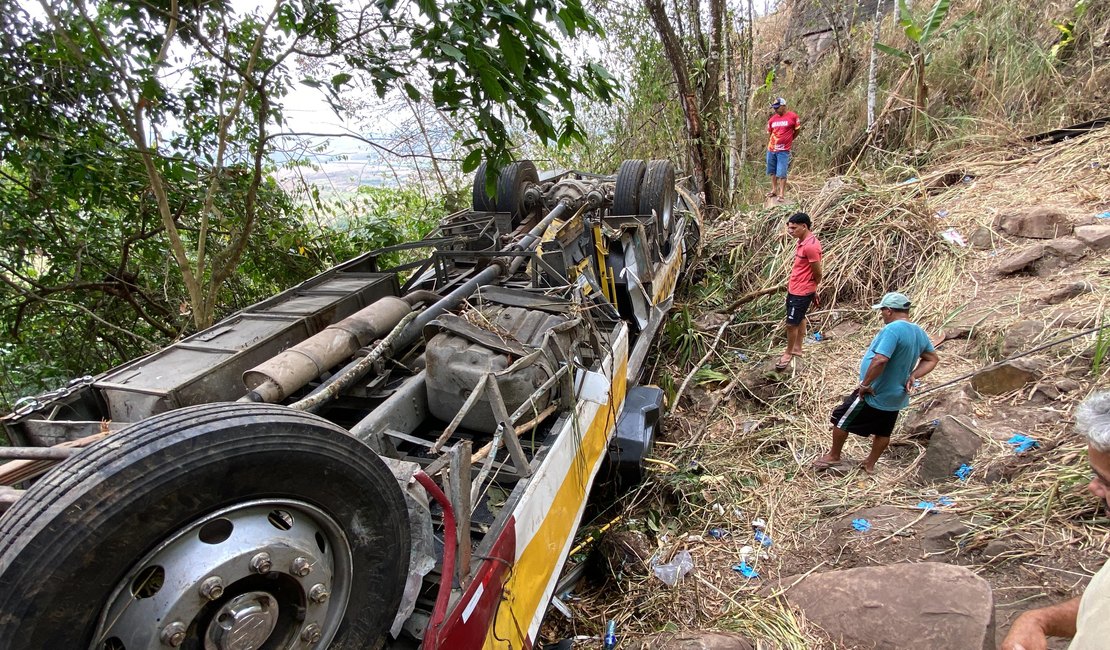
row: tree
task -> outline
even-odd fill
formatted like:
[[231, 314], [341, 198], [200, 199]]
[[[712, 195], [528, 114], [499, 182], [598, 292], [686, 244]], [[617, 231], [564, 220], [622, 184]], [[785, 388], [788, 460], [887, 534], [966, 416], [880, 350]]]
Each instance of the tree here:
[[5, 217], [0, 233], [0, 305], [11, 340], [18, 342], [32, 321], [43, 325], [36, 336], [59, 337], [54, 343], [96, 350], [98, 368], [213, 321], [221, 310], [311, 270], [327, 245], [300, 221], [300, 212], [269, 173], [292, 134], [285, 126], [282, 102], [296, 82], [318, 88], [340, 112], [342, 91], [402, 92], [475, 127], [462, 166], [473, 169], [484, 155], [497, 166], [510, 159], [512, 129], [519, 125], [552, 142], [580, 138], [571, 94], [609, 99], [614, 84], [597, 64], [571, 65], [559, 47], [568, 37], [601, 32], [578, 0], [506, 0], [490, 3], [467, 0], [380, 0], [362, 7], [331, 0], [276, 0], [269, 9], [241, 12], [229, 1], [172, 0], [104, 2], [42, 0], [35, 12], [16, 0], [0, 0], [0, 201]]
[[932, 43], [949, 10], [950, 0], [937, 0], [923, 24], [915, 22], [909, 10], [905, 5], [905, 0], [896, 0], [901, 17], [899, 23], [910, 42], [909, 51], [903, 50], [881, 43], [876, 42], [875, 47], [885, 53], [901, 59], [907, 63], [914, 79], [915, 87], [913, 104], [909, 131], [911, 142], [917, 137], [919, 118], [919, 114], [927, 109], [928, 91], [926, 80], [926, 68], [930, 60], [930, 51]]
[[[688, 152], [696, 188], [711, 211], [723, 207], [729, 185], [727, 178], [727, 140], [725, 128], [727, 113], [721, 99], [722, 72], [724, 62], [725, 0], [708, 0], [708, 33], [702, 28], [702, 6], [699, 0], [690, 0], [686, 20], [689, 24], [688, 32], [680, 39], [662, 0], [644, 0], [644, 5], [661, 40], [676, 83], [676, 90], [685, 119]], [[682, 16], [676, 8], [675, 23], [683, 27]]]

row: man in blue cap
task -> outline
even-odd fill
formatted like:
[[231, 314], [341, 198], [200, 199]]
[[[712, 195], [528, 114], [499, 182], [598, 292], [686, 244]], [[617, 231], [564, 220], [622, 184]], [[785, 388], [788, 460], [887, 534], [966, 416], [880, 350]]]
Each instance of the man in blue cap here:
[[831, 450], [813, 463], [815, 469], [825, 469], [840, 462], [842, 450], [849, 433], [873, 437], [870, 453], [860, 466], [866, 473], [873, 473], [877, 461], [888, 445], [899, 411], [907, 406], [915, 381], [932, 371], [940, 361], [928, 336], [921, 327], [909, 321], [910, 299], [903, 294], [892, 291], [871, 307], [880, 311], [884, 326], [871, 343], [860, 364], [858, 386], [832, 413], [831, 419], [833, 440]]

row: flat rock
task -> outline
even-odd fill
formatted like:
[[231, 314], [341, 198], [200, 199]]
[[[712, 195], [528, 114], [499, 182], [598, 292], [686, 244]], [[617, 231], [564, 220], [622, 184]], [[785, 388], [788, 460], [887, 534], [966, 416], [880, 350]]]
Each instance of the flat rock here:
[[643, 638], [630, 646], [634, 650], [754, 650], [754, 644], [745, 637], [735, 633], [712, 631], [685, 631], [663, 633]]
[[919, 469], [918, 476], [922, 482], [932, 482], [954, 478], [954, 473], [963, 464], [971, 464], [983, 443], [982, 439], [976, 432], [963, 422], [951, 416], [946, 416], [941, 418], [930, 440]]
[[825, 631], [837, 647], [896, 649], [944, 648], [959, 649], [994, 649], [994, 600], [989, 584], [964, 567], [929, 562], [875, 567], [864, 567], [809, 575], [785, 593], [787, 600], [802, 611], [807, 619]]
[[1071, 234], [1073, 229], [1065, 214], [1052, 208], [1044, 207], [1034, 207], [1007, 214], [1001, 215], [996, 219], [995, 228], [1010, 235], [1027, 238], [1046, 239], [1051, 239]]
[[1046, 251], [1055, 255], [1059, 258], [1069, 262], [1077, 261], [1081, 259], [1085, 256], [1088, 249], [1087, 244], [1075, 237], [1061, 237], [1050, 241], [1045, 244]]
[[1075, 228], [1075, 236], [1090, 248], [1096, 251], [1102, 251], [1110, 248], [1110, 225], [1097, 224], [1080, 226]]
[[1083, 294], [1093, 291], [1093, 286], [1090, 282], [1084, 281], [1077, 281], [1071, 283], [1053, 287], [1041, 294], [1037, 299], [1041, 303], [1047, 305], [1053, 305], [1061, 303]]
[[1071, 392], [1077, 390], [1082, 387], [1081, 383], [1074, 379], [1065, 377], [1056, 380], [1055, 385], [1056, 389], [1062, 392]]
[[1012, 253], [1000, 259], [995, 265], [993, 270], [998, 275], [1008, 275], [1024, 271], [1029, 271], [1034, 270], [1034, 265], [1045, 256], [1045, 246], [1041, 243], [1022, 250]]
[[1023, 387], [1029, 383], [1038, 380], [1042, 375], [1040, 364], [1031, 359], [1024, 358], [1005, 362], [981, 371], [972, 377], [971, 385], [978, 393], [988, 395], [1001, 395]]
[[1001, 345], [1001, 353], [1003, 357], [1008, 357], [1016, 353], [1032, 347], [1033, 342], [1044, 332], [1045, 322], [1036, 320], [1022, 320], [1007, 329]]
[[1062, 308], [1055, 311], [1052, 315], [1052, 320], [1054, 324], [1062, 327], [1080, 330], [1090, 329], [1096, 325], [1096, 315], [1092, 309], [1064, 309]]
[[[895, 533], [897, 541], [891, 540], [885, 543], [899, 546], [905, 550], [907, 559], [937, 555], [957, 550], [957, 539], [967, 533], [970, 529], [953, 513], [935, 509], [922, 518], [922, 510], [883, 505], [858, 510], [839, 519], [832, 527], [841, 544], [848, 545], [856, 541], [868, 546]], [[871, 525], [871, 529], [865, 532], [856, 530], [851, 524], [857, 519], [866, 519]]]
[[720, 328], [721, 325], [731, 320], [731, 316], [714, 312], [706, 312], [694, 319], [693, 323], [696, 329], [700, 331], [714, 331]]
[[830, 339], [841, 339], [846, 338], [858, 332], [862, 329], [862, 325], [857, 322], [849, 320], [842, 320], [823, 334]]

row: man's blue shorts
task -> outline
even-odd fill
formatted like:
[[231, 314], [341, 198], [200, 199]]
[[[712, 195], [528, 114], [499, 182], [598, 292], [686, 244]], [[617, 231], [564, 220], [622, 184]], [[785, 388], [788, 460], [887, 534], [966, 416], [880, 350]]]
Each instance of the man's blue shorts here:
[[791, 151], [767, 151], [766, 158], [766, 170], [767, 175], [783, 178], [787, 177], [791, 155]]

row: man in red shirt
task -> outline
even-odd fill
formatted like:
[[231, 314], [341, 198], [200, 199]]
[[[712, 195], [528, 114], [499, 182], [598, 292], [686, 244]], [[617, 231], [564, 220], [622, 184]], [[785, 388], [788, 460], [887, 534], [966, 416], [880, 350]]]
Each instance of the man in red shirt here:
[[822, 278], [821, 244], [813, 233], [811, 219], [806, 213], [798, 212], [787, 219], [787, 230], [789, 235], [797, 240], [793, 258], [793, 264], [788, 283], [788, 292], [786, 300], [786, 325], [788, 341], [786, 349], [776, 365], [778, 369], [786, 368], [794, 356], [801, 356], [805, 330], [804, 319], [811, 302], [815, 302], [817, 287]]
[[786, 99], [779, 97], [770, 105], [773, 112], [768, 121], [767, 131], [770, 135], [766, 159], [767, 174], [771, 177], [771, 191], [768, 195], [769, 198], [776, 198], [780, 202], [785, 201], [785, 194], [788, 170], [791, 158], [791, 147], [794, 138], [801, 128], [797, 114], [786, 109]]

